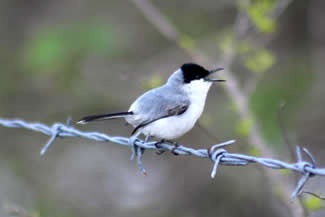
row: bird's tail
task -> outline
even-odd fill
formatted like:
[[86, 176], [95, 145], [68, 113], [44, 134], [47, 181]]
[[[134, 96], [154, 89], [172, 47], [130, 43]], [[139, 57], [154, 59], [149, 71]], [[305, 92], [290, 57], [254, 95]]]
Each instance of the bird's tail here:
[[84, 117], [77, 122], [77, 124], [85, 124], [92, 121], [101, 120], [111, 119], [118, 118], [122, 118], [131, 115], [133, 115], [133, 112], [122, 112], [118, 113], [108, 114], [92, 115]]

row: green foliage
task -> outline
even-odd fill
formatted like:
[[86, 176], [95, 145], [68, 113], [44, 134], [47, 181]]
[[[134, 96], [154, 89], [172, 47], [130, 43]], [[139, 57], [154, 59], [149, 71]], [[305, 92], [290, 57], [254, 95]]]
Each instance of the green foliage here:
[[289, 117], [292, 115], [292, 111], [295, 111], [297, 105], [311, 85], [312, 77], [310, 72], [304, 65], [298, 64], [289, 72], [284, 72], [282, 76], [278, 75], [269, 75], [265, 80], [260, 83], [250, 98], [250, 107], [254, 116], [258, 121], [260, 127], [265, 138], [269, 144], [281, 144], [282, 138], [279, 126], [277, 113], [279, 106], [282, 101], [285, 101], [287, 106], [282, 112], [285, 112], [283, 117]]
[[80, 214], [76, 213], [76, 211], [72, 209], [66, 208], [68, 209], [57, 209], [58, 205], [50, 196], [46, 195], [45, 194], [44, 198], [40, 198], [42, 199], [36, 202], [38, 202], [37, 207], [31, 214], [31, 217], [69, 217], [80, 216]]
[[109, 55], [113, 49], [116, 39], [110, 26], [97, 24], [85, 24], [81, 25], [64, 26], [48, 29], [43, 29], [35, 34], [32, 40], [28, 41], [23, 51], [23, 64], [27, 71], [33, 72], [35, 76], [55, 77], [59, 80], [68, 82], [75, 78], [80, 73], [79, 69], [84, 56], [85, 57], [90, 54]]
[[255, 147], [252, 145], [250, 145], [248, 150], [248, 154], [254, 156], [261, 156], [261, 154], [259, 150]]
[[260, 32], [269, 33], [269, 32], [273, 32], [275, 28], [275, 24], [273, 20], [270, 18], [270, 14], [273, 8], [275, 0], [254, 0], [246, 9], [246, 11], [250, 19], [255, 25]]
[[228, 33], [226, 33], [222, 36], [221, 37], [220, 43], [219, 41], [218, 44], [219, 47], [225, 55], [230, 53], [231, 52], [233, 48], [234, 40], [232, 36], [232, 33], [231, 35], [228, 31]]
[[254, 54], [245, 56], [243, 57], [244, 59], [244, 64], [247, 69], [255, 73], [262, 73], [270, 69], [275, 62], [275, 57], [268, 51], [263, 49], [263, 50], [256, 51]]
[[36, 210], [33, 210], [30, 216], [33, 217], [41, 217], [40, 211], [35, 209]]
[[283, 198], [283, 191], [281, 187], [281, 185], [276, 185], [275, 187], [271, 187], [273, 188], [271, 189], [273, 194], [274, 195], [279, 198]]
[[213, 119], [210, 115], [206, 114], [203, 114], [199, 120], [199, 123], [202, 127], [207, 128], [211, 127], [213, 123]]
[[179, 41], [180, 45], [180, 47], [181, 47], [186, 50], [191, 50], [195, 48], [195, 42], [190, 36], [186, 35], [182, 35]]
[[227, 107], [228, 107], [228, 108], [231, 112], [238, 113], [238, 107], [236, 103], [234, 102], [230, 102]]
[[158, 87], [162, 85], [163, 81], [162, 77], [158, 74], [154, 74], [149, 80], [142, 81], [141, 84], [142, 87], [147, 90], [151, 90], [150, 89]]
[[251, 128], [253, 121], [250, 119], [247, 119], [239, 121], [238, 125], [237, 125], [235, 130], [237, 134], [239, 134], [241, 136], [247, 136], [251, 130]]
[[29, 46], [26, 50], [25, 57], [25, 61], [26, 65], [29, 65], [34, 68], [46, 69], [50, 70], [51, 66], [55, 66], [62, 63], [66, 53], [68, 49], [66, 42], [62, 40], [59, 36], [61, 36], [55, 32], [43, 32], [45, 33], [40, 33], [39, 37], [31, 42]]
[[304, 206], [311, 212], [316, 211], [322, 208], [324, 208], [324, 201], [319, 198], [316, 197], [311, 195], [307, 195], [309, 196], [304, 197], [303, 202]]
[[276, 59], [274, 55], [269, 51], [263, 48], [256, 48], [251, 44], [248, 42], [244, 41], [240, 43], [238, 50], [238, 51], [241, 55], [243, 59], [243, 63], [244, 65], [248, 70], [253, 72], [257, 74], [260, 74], [267, 71], [268, 70], [273, 66], [276, 61]]
[[287, 175], [292, 173], [292, 171], [287, 169], [283, 169], [279, 170], [280, 174], [283, 175]]

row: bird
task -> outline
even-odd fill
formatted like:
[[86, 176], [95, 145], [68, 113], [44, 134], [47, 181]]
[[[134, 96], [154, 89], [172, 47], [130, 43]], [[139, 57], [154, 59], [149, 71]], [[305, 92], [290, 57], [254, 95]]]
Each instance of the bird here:
[[146, 135], [146, 140], [151, 137], [154, 137], [161, 140], [157, 144], [164, 142], [170, 142], [177, 146], [177, 144], [174, 140], [182, 136], [191, 130], [203, 112], [208, 92], [213, 83], [224, 82], [225, 80], [213, 78], [212, 74], [224, 68], [217, 68], [212, 70], [208, 70], [201, 66], [195, 63], [184, 63], [168, 78], [167, 82], [159, 87], [149, 90], [137, 98], [131, 105], [127, 111], [115, 113], [90, 115], [79, 120], [76, 124], [85, 124], [93, 121], [120, 118], [125, 118], [126, 122], [134, 127], [131, 136], [137, 137], [141, 134]]

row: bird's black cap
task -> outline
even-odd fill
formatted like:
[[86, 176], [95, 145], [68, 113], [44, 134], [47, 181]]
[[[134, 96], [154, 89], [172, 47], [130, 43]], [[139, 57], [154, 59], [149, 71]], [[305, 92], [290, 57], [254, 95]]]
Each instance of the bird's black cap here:
[[191, 63], [186, 63], [181, 66], [181, 69], [183, 73], [184, 83], [189, 83], [194, 80], [198, 80], [202, 78], [204, 78], [210, 74], [211, 72], [207, 70], [201, 66], [197, 64]]

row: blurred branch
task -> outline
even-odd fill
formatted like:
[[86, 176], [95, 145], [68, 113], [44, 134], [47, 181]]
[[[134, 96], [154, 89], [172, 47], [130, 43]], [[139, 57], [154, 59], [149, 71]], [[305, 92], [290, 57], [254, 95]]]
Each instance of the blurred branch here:
[[147, 19], [149, 21], [155, 26], [162, 31], [159, 31], [167, 38], [176, 42], [178, 41], [179, 33], [178, 31], [168, 20], [158, 9], [151, 4], [149, 4], [145, 1], [141, 0], [133, 0], [133, 3], [134, 1], [136, 7], [138, 7], [143, 14]]
[[[237, 49], [238, 43], [245, 37], [251, 37], [253, 31], [250, 31], [252, 26], [247, 15], [244, 10], [239, 10], [233, 27], [234, 37], [233, 35], [234, 40], [231, 48], [221, 59], [222, 66], [226, 69], [224, 77], [227, 81], [225, 84], [225, 89], [229, 96], [237, 107], [237, 110], [241, 120], [250, 120], [252, 124], [251, 129], [248, 135], [248, 142], [253, 145], [264, 155], [272, 157], [274, 155], [271, 149], [265, 144], [260, 130], [249, 109], [249, 100], [247, 95], [242, 91], [236, 78], [231, 71], [231, 66], [237, 55]], [[130, 0], [134, 4], [161, 34], [171, 41], [175, 43], [196, 61], [208, 65], [214, 64], [216, 62], [211, 59], [200, 51], [196, 46], [184, 46], [184, 41], [190, 37], [184, 37], [174, 25], [169, 21], [165, 15], [148, 0]], [[304, 217], [304, 210], [300, 203], [296, 202], [290, 203], [290, 192], [291, 186], [277, 174], [269, 170], [265, 170], [265, 173], [268, 177], [274, 190], [275, 189], [280, 189], [281, 198], [290, 210], [293, 217]], [[271, 15], [274, 20], [283, 13], [292, 0], [278, 0], [275, 5]], [[250, 5], [250, 0], [240, 2], [242, 7], [246, 8]], [[270, 40], [268, 38], [265, 43]]]
[[324, 200], [325, 202], [325, 197], [322, 197], [312, 192], [304, 191], [303, 190], [302, 194], [308, 194], [313, 196], [321, 200]]
[[288, 7], [292, 2], [294, 0], [280, 0], [279, 2], [278, 0], [271, 14], [271, 18], [273, 19], [277, 19]]
[[288, 133], [284, 123], [283, 112], [285, 105], [285, 101], [281, 101], [278, 107], [277, 114], [278, 124], [284, 140], [284, 142], [287, 146], [290, 154], [291, 156], [291, 160], [295, 161], [296, 160], [297, 160], [294, 150], [295, 148], [293, 144], [290, 141]]
[[70, 126], [70, 120], [67, 125], [60, 123], [55, 123], [51, 126], [48, 126], [41, 123], [28, 123], [21, 120], [8, 120], [0, 119], [0, 125], [11, 128], [24, 128], [51, 136], [48, 142], [42, 149], [40, 154], [43, 155], [56, 138], [69, 137], [81, 137], [97, 141], [110, 142], [131, 147], [132, 149], [136, 148], [135, 156], [137, 156], [139, 169], [146, 175], [146, 172], [142, 165], [142, 155], [146, 149], [152, 149], [158, 151], [171, 151], [177, 155], [190, 155], [210, 159], [213, 163], [213, 168], [210, 176], [214, 179], [219, 165], [236, 166], [245, 166], [251, 163], [256, 163], [261, 165], [266, 168], [277, 169], [287, 169], [302, 175], [290, 197], [292, 198], [298, 196], [309, 178], [317, 176], [325, 176], [325, 168], [317, 168], [315, 159], [307, 149], [303, 148], [303, 153], [308, 157], [310, 162], [304, 161], [302, 155], [300, 147], [297, 147], [296, 151], [298, 161], [292, 164], [269, 158], [256, 157], [247, 155], [232, 153], [228, 153], [223, 147], [234, 143], [235, 141], [231, 140], [218, 144], [214, 145], [207, 149], [194, 149], [180, 145], [176, 147], [165, 143], [159, 144], [159, 148], [156, 141], [145, 141], [138, 139], [134, 140], [134, 144], [129, 143], [132, 138], [120, 137], [115, 137], [105, 134], [97, 132], [82, 132]]
[[[285, 106], [285, 101], [281, 101], [278, 107], [277, 114], [278, 124], [281, 131], [284, 142], [287, 146], [288, 150], [290, 154], [290, 159], [293, 161], [298, 161], [298, 155], [296, 155], [294, 146], [290, 141], [288, 133], [284, 123], [283, 115], [283, 111]], [[306, 214], [308, 213], [308, 209], [307, 208], [304, 204], [303, 202], [303, 198], [299, 197], [300, 204], [301, 204], [304, 210], [305, 215]], [[295, 174], [295, 181], [298, 181], [299, 179], [299, 175], [297, 174]]]
[[[254, 42], [254, 46], [257, 47], [262, 48], [267, 46], [274, 38], [275, 34], [262, 34], [259, 32], [254, 31], [250, 31], [248, 30], [252, 30], [252, 25], [251, 25], [247, 27], [246, 32], [247, 33], [244, 39], [245, 40], [249, 39]], [[278, 0], [274, 6], [274, 7], [269, 17], [274, 21], [287, 9], [292, 2], [294, 0]], [[256, 89], [258, 82], [261, 78], [258, 76], [252, 76], [250, 80], [248, 80], [246, 86], [243, 88], [245, 92], [245, 95], [248, 96]]]
[[204, 133], [204, 134], [212, 140], [218, 140], [218, 137], [213, 133], [208, 130], [209, 129], [204, 126], [199, 122], [195, 125]]

